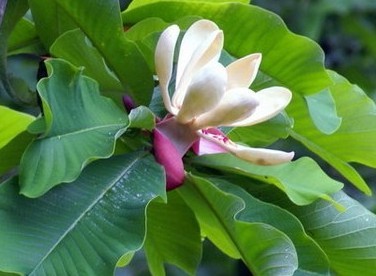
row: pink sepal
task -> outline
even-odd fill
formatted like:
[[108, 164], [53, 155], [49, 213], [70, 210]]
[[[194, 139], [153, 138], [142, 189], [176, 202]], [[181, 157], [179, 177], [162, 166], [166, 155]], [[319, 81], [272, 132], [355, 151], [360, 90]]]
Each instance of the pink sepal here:
[[[228, 151], [227, 150], [212, 142], [211, 141], [201, 137], [192, 145], [192, 149], [195, 154], [199, 155], [210, 154], [221, 153], [225, 153]], [[216, 128], [208, 128], [210, 129], [201, 130], [202, 135], [207, 135], [211, 136], [218, 137], [219, 140], [223, 140], [224, 142], [228, 139], [223, 132]]]

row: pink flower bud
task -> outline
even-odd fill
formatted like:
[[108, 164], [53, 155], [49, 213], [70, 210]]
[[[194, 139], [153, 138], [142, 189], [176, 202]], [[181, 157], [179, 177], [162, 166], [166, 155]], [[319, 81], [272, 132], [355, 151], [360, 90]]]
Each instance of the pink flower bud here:
[[135, 108], [135, 104], [132, 98], [128, 95], [123, 95], [122, 99], [124, 107], [129, 114], [131, 110]]
[[184, 167], [181, 155], [170, 140], [160, 131], [156, 127], [153, 132], [153, 137], [154, 139], [153, 143], [154, 147], [154, 154], [157, 162], [163, 166], [166, 174], [167, 190], [171, 190], [176, 188], [182, 185], [184, 181], [185, 176]]

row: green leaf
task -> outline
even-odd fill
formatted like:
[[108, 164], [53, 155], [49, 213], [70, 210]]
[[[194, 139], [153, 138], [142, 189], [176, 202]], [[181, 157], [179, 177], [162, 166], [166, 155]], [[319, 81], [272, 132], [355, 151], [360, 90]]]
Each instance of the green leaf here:
[[102, 90], [110, 90], [123, 91], [123, 87], [119, 81], [108, 68], [100, 52], [94, 47], [90, 41], [80, 29], [74, 29], [76, 30], [67, 31], [56, 40], [52, 45], [50, 49], [51, 53], [55, 56], [66, 60], [76, 66], [84, 66], [85, 68], [84, 73], [88, 76], [98, 81]]
[[[306, 275], [306, 273], [324, 275], [329, 275], [329, 264], [326, 255], [313, 239], [306, 234], [302, 225], [297, 218], [287, 211], [277, 206], [259, 200], [255, 198], [238, 186], [222, 179], [210, 177], [210, 181], [216, 185], [221, 190], [226, 193], [236, 195], [244, 201], [246, 207], [235, 217], [242, 221], [266, 223], [276, 228], [289, 236], [295, 247], [298, 255], [299, 266], [297, 271], [295, 271], [294, 275]], [[241, 179], [247, 181], [244, 185], [248, 185], [247, 179]]]
[[45, 63], [49, 72], [49, 77], [41, 80], [38, 84], [38, 90], [42, 99], [46, 129], [45, 133], [34, 141], [26, 150], [21, 160], [20, 177], [21, 193], [30, 197], [40, 196], [54, 186], [64, 182], [70, 182], [77, 178], [83, 167], [92, 160], [109, 157], [113, 154], [116, 138], [124, 132], [128, 124], [127, 116], [115, 103], [99, 94], [97, 83], [88, 77], [83, 76], [82, 71], [62, 60], [50, 59]]
[[25, 150], [34, 138], [35, 137], [26, 131], [23, 131], [14, 138], [6, 145], [0, 149], [0, 175], [6, 172], [12, 168], [18, 166], [20, 163], [21, 158]]
[[148, 64], [149, 67], [153, 72], [154, 68], [154, 54], [155, 48], [159, 35], [169, 24], [159, 18], [147, 18], [143, 20], [132, 26], [125, 32], [125, 36], [136, 43], [142, 52], [144, 57]]
[[[6, 10], [0, 21], [0, 58], [0, 95], [8, 95], [13, 98], [17, 97], [14, 94], [13, 88], [9, 82], [7, 74], [7, 41], [12, 31], [18, 22], [26, 12], [28, 8], [28, 0], [14, 0], [10, 1], [2, 1], [1, 8]], [[5, 11], [0, 11], [2, 13]]]
[[[168, 263], [176, 265], [191, 275], [194, 275], [201, 259], [201, 252], [202, 250], [200, 230], [194, 214], [188, 207], [180, 196], [175, 191], [168, 193], [168, 200], [167, 204], [159, 201], [154, 201], [148, 206], [147, 213], [147, 234], [144, 246], [149, 268], [152, 275], [165, 275], [164, 263]], [[184, 233], [182, 236], [182, 230]]]
[[363, 192], [370, 195], [371, 191], [365, 182], [359, 174], [349, 163], [356, 162], [372, 167], [376, 167], [376, 145], [374, 141], [376, 140], [376, 105], [359, 87], [352, 85], [345, 79], [334, 72], [329, 72], [334, 83], [329, 89], [336, 103], [338, 116], [342, 118], [342, 123], [338, 130], [330, 135], [325, 135], [315, 128], [304, 106], [305, 104], [302, 98], [296, 98], [296, 103], [293, 109], [288, 109], [289, 115], [295, 119], [295, 123], [294, 128], [290, 131], [290, 135], [295, 139], [301, 142], [309, 149], [317, 154], [340, 172], [344, 176]]
[[154, 129], [155, 123], [155, 117], [151, 110], [148, 108], [144, 106], [139, 106], [138, 108], [132, 109], [129, 115], [130, 124], [129, 127], [136, 128], [140, 128], [150, 130]]
[[0, 149], [4, 147], [8, 143], [19, 134], [27, 129], [28, 125], [36, 118], [28, 114], [17, 111], [4, 106], [0, 106], [0, 117], [2, 121], [0, 125]]
[[192, 175], [188, 175], [186, 183], [178, 190], [179, 194], [192, 209], [195, 213], [203, 232], [215, 245], [232, 258], [241, 258], [252, 272], [257, 275], [292, 275], [297, 268], [298, 264], [296, 252], [291, 240], [284, 234], [270, 225], [262, 223], [250, 223], [236, 218], [245, 207], [245, 203], [242, 199], [232, 194], [223, 192], [217, 188], [209, 181]]
[[328, 255], [332, 269], [336, 275], [373, 275], [375, 271], [376, 257], [376, 215], [372, 213], [359, 203], [342, 192], [338, 192], [332, 197], [346, 208], [344, 212], [340, 212], [324, 201], [318, 201], [311, 205], [299, 208], [288, 204], [284, 206], [296, 215], [301, 221], [309, 233]]
[[343, 184], [334, 180], [327, 176], [313, 160], [307, 157], [304, 157], [292, 162], [278, 165], [268, 166], [256, 165], [239, 159], [229, 154], [211, 154], [193, 158], [193, 164], [196, 164], [244, 176], [274, 185], [287, 194], [291, 201], [298, 205], [306, 205], [311, 203], [320, 198], [327, 200], [332, 203], [341, 208], [339, 204], [329, 196], [343, 187]]
[[77, 24], [72, 20], [67, 12], [58, 5], [55, 1], [45, 0], [29, 0], [30, 8], [37, 32], [46, 50], [48, 50], [55, 40], [62, 34], [69, 30], [77, 28]]
[[11, 55], [23, 53], [38, 54], [40, 55], [45, 54], [45, 51], [36, 32], [34, 23], [24, 17], [17, 23], [9, 37], [8, 42], [8, 54]]
[[332, 96], [329, 90], [326, 89], [320, 92], [310, 95], [304, 97], [307, 103], [308, 109], [313, 122], [318, 129], [325, 134], [332, 134], [340, 127], [342, 120], [341, 118], [337, 116], [336, 109], [336, 105]]
[[249, 127], [242, 127], [234, 128], [227, 134], [230, 139], [234, 141], [238, 141], [257, 147], [263, 147], [267, 146], [271, 144], [280, 138], [287, 138], [289, 134], [288, 129], [292, 128], [293, 124], [292, 120], [284, 114], [280, 113], [279, 115], [265, 122]]
[[125, 36], [129, 39], [136, 42], [138, 41], [142, 41], [146, 37], [153, 33], [160, 32], [162, 32], [169, 24], [160, 18], [154, 17], [151, 18], [147, 18], [130, 27], [125, 33]]
[[[42, 5], [39, 0], [32, 0], [35, 6], [31, 5], [31, 9], [34, 17], [37, 17], [35, 21], [38, 29], [38, 19], [40, 22], [40, 29], [49, 24], [53, 26], [51, 32], [47, 31], [53, 38], [49, 43], [50, 46], [57, 37], [66, 31], [72, 29], [79, 27], [84, 34], [88, 37], [93, 45], [101, 54], [106, 63], [120, 81], [124, 87], [137, 103], [147, 105], [150, 101], [154, 84], [152, 78], [152, 74], [148, 66], [136, 44], [125, 37], [120, 13], [119, 0], [109, 0], [105, 2], [98, 0], [84, 0], [80, 1], [70, 0], [46, 0]], [[55, 18], [55, 11], [59, 11], [58, 14], [67, 15], [70, 21], [74, 22], [74, 27], [66, 28], [62, 31], [59, 30], [60, 22], [58, 17]]]
[[142, 245], [145, 234], [145, 209], [150, 200], [158, 196], [165, 197], [165, 181], [163, 171], [150, 155], [143, 152], [138, 152], [92, 163], [74, 183], [63, 185], [51, 191], [38, 199], [30, 199], [18, 194], [17, 180], [6, 182], [0, 186], [0, 219], [2, 223], [0, 229], [0, 270], [8, 272], [18, 272], [29, 275], [112, 275], [116, 264], [119, 258], [126, 253], [138, 250]]
[[17, 55], [13, 55], [8, 57], [7, 61], [8, 79], [12, 87], [17, 98], [22, 101], [22, 103], [35, 107], [37, 106], [37, 98], [36, 91], [37, 79], [38, 71], [41, 60], [41, 58], [35, 55], [25, 54], [19, 54]]
[[[164, 0], [133, 0], [128, 8], [129, 10], [154, 3], [165, 2], [170, 2], [172, 1]], [[182, 0], [179, 2], [203, 2], [216, 3], [229, 2], [229, 0]], [[237, 2], [247, 4], [251, 1], [247, 0], [234, 0], [231, 2]]]
[[[270, 12], [255, 6], [238, 3], [218, 3], [183, 1], [172, 1], [154, 2], [137, 6], [138, 1], [134, 1], [131, 7], [123, 13], [124, 23], [133, 24], [149, 17], [159, 17], [168, 22], [172, 22], [187, 15], [194, 15], [213, 20], [224, 31], [225, 43], [225, 49], [234, 56], [239, 58], [251, 53], [261, 52], [263, 56], [261, 71], [273, 79], [280, 85], [284, 86], [297, 93], [306, 95], [321, 91], [332, 83], [324, 67], [324, 56], [323, 52], [316, 43], [306, 38], [292, 34], [278, 16]], [[236, 18], [229, 16], [229, 14], [236, 14]]]

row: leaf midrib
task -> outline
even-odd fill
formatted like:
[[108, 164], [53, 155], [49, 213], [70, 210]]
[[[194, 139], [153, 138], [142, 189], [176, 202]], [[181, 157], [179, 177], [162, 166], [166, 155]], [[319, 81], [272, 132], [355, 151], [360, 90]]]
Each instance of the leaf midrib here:
[[[231, 240], [240, 254], [241, 258], [246, 261], [245, 254], [243, 251], [239, 246], [238, 242], [236, 242], [235, 236], [236, 235], [231, 233], [231, 229], [223, 222], [220, 215], [216, 210], [212, 204], [208, 201], [205, 195], [201, 192], [202, 191], [195, 186], [197, 185], [192, 185], [198, 194], [199, 193], [206, 203], [208, 207], [212, 210], [220, 224], [221, 224], [223, 228], [226, 232], [228, 236]], [[235, 223], [238, 222], [242, 222], [236, 219], [235, 216], [245, 208], [245, 203], [242, 199], [238, 198], [243, 202], [243, 209], [238, 209], [236, 213], [233, 215], [233, 219]], [[235, 195], [230, 195], [226, 193], [224, 194], [227, 196], [234, 196], [235, 198]], [[196, 183], [193, 181], [191, 181], [191, 183]], [[214, 187], [217, 189], [219, 188]], [[247, 223], [248, 222], [243, 222], [245, 223]]]
[[61, 134], [53, 134], [52, 136], [48, 135], [44, 137], [40, 137], [43, 138], [56, 138], [61, 139], [68, 136], [75, 135], [79, 135], [79, 134], [93, 131], [98, 130], [115, 127], [119, 129], [124, 128], [126, 127], [126, 123], [122, 124], [114, 124], [102, 125], [93, 127], [85, 128], [70, 132]]
[[[103, 58], [104, 58], [111, 68], [118, 79], [121, 80], [122, 78], [117, 71], [117, 67], [110, 55], [105, 54], [107, 53], [103, 50], [103, 46], [94, 39], [93, 38], [91, 33], [70, 13], [71, 12], [59, 3], [61, 2], [54, 0], [55, 4], [67, 13], [72, 20], [80, 29], [90, 40], [91, 42], [98, 51]], [[114, 36], [121, 37], [121, 36], [118, 31], [117, 35], [115, 32]], [[119, 42], [122, 38], [118, 38]]]
[[127, 174], [127, 173], [135, 164], [136, 163], [143, 158], [145, 154], [142, 154], [136, 158], [130, 164], [129, 163], [127, 168], [122, 170], [119, 175], [115, 177], [113, 181], [111, 181], [107, 188], [95, 199], [93, 201], [78, 217], [67, 229], [55, 243], [47, 253], [41, 258], [40, 262], [36, 264], [34, 269], [30, 272], [30, 274], [34, 273], [43, 263], [50, 255], [61, 243], [61, 241], [71, 233], [74, 228], [90, 210], [92, 210], [96, 204], [98, 204], [105, 194], [107, 194], [119, 180], [123, 175]]

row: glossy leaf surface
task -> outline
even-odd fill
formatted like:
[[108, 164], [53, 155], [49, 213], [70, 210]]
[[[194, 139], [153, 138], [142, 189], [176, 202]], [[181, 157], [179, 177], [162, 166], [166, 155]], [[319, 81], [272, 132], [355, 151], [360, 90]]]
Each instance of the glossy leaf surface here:
[[15, 137], [23, 131], [25, 131], [27, 127], [34, 119], [34, 117], [28, 114], [16, 111], [4, 106], [0, 106], [0, 116], [1, 120], [0, 129], [0, 149], [8, 143]]
[[258, 275], [292, 275], [297, 268], [298, 264], [296, 252], [291, 240], [284, 234], [270, 225], [262, 223], [251, 223], [238, 218], [239, 212], [247, 212], [244, 201], [238, 197], [232, 194], [223, 192], [217, 188], [208, 180], [190, 175], [186, 183], [179, 189], [179, 193], [189, 206], [194, 210], [203, 232], [216, 246], [231, 257], [242, 259], [251, 271]]
[[[123, 13], [123, 22], [128, 23], [135, 23], [149, 17], [159, 17], [168, 22], [172, 22], [182, 17], [196, 15], [212, 20], [224, 31], [225, 43], [225, 49], [234, 56], [239, 58], [251, 53], [262, 52], [263, 58], [261, 70], [267, 75], [278, 80], [280, 85], [287, 87], [296, 93], [307, 94], [318, 92], [327, 87], [331, 82], [324, 68], [323, 60], [324, 58], [322, 50], [311, 40], [295, 35], [288, 31], [286, 27], [279, 17], [272, 13], [254, 6], [238, 3], [217, 3], [182, 1], [165, 1], [138, 6], [138, 1], [134, 1], [133, 10], [131, 5], [129, 10]], [[236, 21], [227, 15], [236, 13]]]
[[148, 262], [149, 269], [153, 275], [165, 275], [166, 273], [163, 264], [168, 263], [176, 265], [191, 275], [195, 274], [196, 270], [201, 259], [201, 252], [202, 248], [200, 230], [194, 214], [190, 208], [186, 205], [181, 197], [175, 192], [168, 192], [168, 202], [153, 201], [148, 207], [147, 216], [148, 220], [147, 228], [147, 232], [145, 244], [145, 251]]
[[[299, 265], [297, 271], [295, 271], [294, 275], [318, 274], [323, 275], [329, 275], [329, 263], [326, 255], [323, 251], [313, 239], [309, 237], [300, 221], [293, 215], [286, 210], [281, 208], [278, 206], [258, 200], [241, 188], [235, 184], [240, 181], [232, 179], [230, 181], [219, 178], [210, 177], [210, 181], [214, 184], [221, 190], [226, 193], [235, 195], [244, 201], [245, 207], [243, 211], [239, 212], [236, 218], [243, 221], [265, 223], [272, 226], [286, 234], [294, 244], [298, 255], [298, 261]], [[244, 183], [242, 183], [244, 186], [249, 185], [249, 180], [243, 178]]]
[[286, 193], [291, 201], [298, 205], [306, 205], [311, 203], [320, 198], [327, 200], [335, 204], [335, 202], [330, 195], [343, 187], [343, 184], [334, 180], [327, 176], [313, 160], [307, 157], [288, 163], [271, 166], [266, 166], [256, 165], [239, 159], [229, 154], [213, 154], [209, 155], [204, 155], [200, 157], [196, 157], [193, 162], [200, 165], [240, 175], [244, 175], [250, 178], [274, 185]]
[[98, 81], [102, 90], [109, 90], [122, 91], [123, 89], [121, 84], [109, 69], [106, 64], [104, 59], [99, 51], [94, 47], [90, 41], [80, 29], [75, 29], [66, 32], [57, 39], [50, 48], [50, 50], [53, 55], [66, 60], [78, 67], [82, 66], [85, 68], [84, 73], [88, 76]]
[[321, 200], [307, 206], [302, 207], [298, 207], [291, 204], [282, 196], [277, 192], [273, 193], [270, 189], [269, 192], [264, 191], [263, 196], [267, 199], [278, 202], [279, 205], [293, 213], [302, 223], [309, 234], [320, 246], [325, 252], [329, 258], [332, 270], [339, 275], [372, 275], [376, 262], [376, 244], [374, 238], [376, 234], [376, 215], [372, 213], [364, 207], [358, 202], [351, 198], [343, 192], [336, 193], [333, 198], [346, 208], [344, 211], [340, 212], [327, 202]]
[[331, 76], [335, 84], [329, 88], [337, 105], [338, 115], [342, 118], [342, 122], [337, 131], [330, 135], [324, 135], [316, 129], [307, 115], [307, 111], [304, 107], [305, 103], [300, 99], [296, 103], [298, 108], [289, 111], [292, 117], [296, 118], [294, 129], [290, 131], [292, 137], [303, 143], [309, 149], [317, 154], [329, 163], [362, 191], [369, 194], [370, 190], [366, 183], [350, 163], [351, 162], [358, 162], [372, 167], [376, 167], [376, 145], [374, 142], [376, 139], [376, 105], [359, 87], [350, 84], [347, 80], [335, 73], [331, 72]]
[[[147, 104], [150, 102], [153, 85], [152, 75], [141, 53], [135, 43], [125, 38], [120, 13], [119, 0], [109, 0], [105, 2], [98, 0], [85, 0], [81, 1], [69, 0], [65, 0], [41, 1], [37, 0], [32, 2], [31, 9], [36, 22], [36, 26], [42, 28], [46, 25], [56, 25], [49, 32], [48, 28], [43, 34], [48, 37], [48, 47], [50, 47], [55, 40], [66, 31], [79, 27], [84, 34], [88, 37], [95, 48], [99, 51], [109, 67], [114, 73], [127, 91], [135, 100], [139, 104]], [[68, 22], [69, 26], [62, 24]], [[75, 26], [70, 26], [72, 21]], [[55, 14], [59, 10], [58, 16]], [[63, 20], [59, 16], [64, 16]]]
[[334, 271], [339, 274], [367, 275], [375, 268], [376, 260], [376, 241], [374, 238], [376, 235], [376, 216], [370, 212], [360, 204], [342, 192], [335, 195], [334, 199], [347, 208], [345, 212], [340, 213], [327, 203], [321, 201], [314, 204], [308, 208], [304, 208], [297, 210], [297, 215], [316, 241], [320, 244], [330, 259], [331, 265]]
[[20, 182], [22, 194], [32, 197], [37, 197], [44, 193], [54, 186], [62, 182], [69, 182], [77, 178], [84, 166], [91, 161], [100, 158], [107, 158], [113, 154], [116, 138], [126, 129], [128, 122], [126, 114], [120, 109], [111, 100], [99, 95], [97, 83], [91, 79], [82, 75], [82, 71], [61, 60], [49, 60], [47, 64], [50, 76], [39, 82], [38, 89], [42, 99], [46, 129], [42, 136], [38, 137], [26, 150], [21, 161]]
[[114, 157], [110, 159], [97, 161], [89, 166], [74, 183], [62, 185], [54, 189], [38, 199], [29, 199], [19, 194], [16, 180], [5, 183], [0, 186], [0, 218], [2, 222], [0, 228], [0, 271], [17, 272], [30, 275], [111, 275], [118, 260], [123, 254], [139, 249], [143, 242], [145, 231], [145, 209], [150, 200], [158, 196], [165, 197], [165, 188], [163, 172], [150, 155], [140, 152], [131, 154]]

